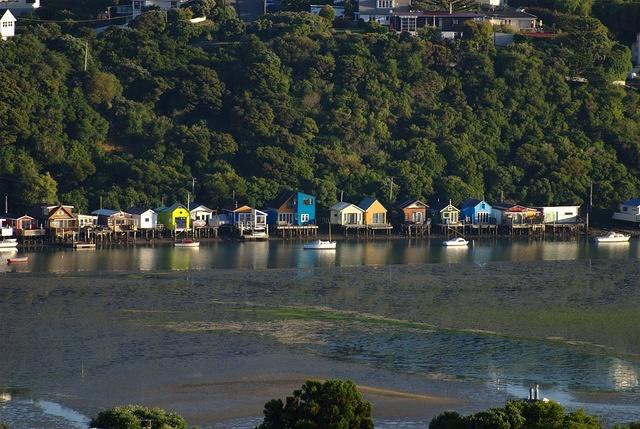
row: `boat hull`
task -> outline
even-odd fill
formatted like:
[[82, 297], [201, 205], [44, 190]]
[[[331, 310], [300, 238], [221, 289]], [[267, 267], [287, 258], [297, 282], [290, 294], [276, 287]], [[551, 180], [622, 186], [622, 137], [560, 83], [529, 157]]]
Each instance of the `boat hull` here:
[[14, 258], [8, 258], [7, 261], [9, 264], [13, 264], [24, 263], [28, 262], [28, 257], [18, 257]]
[[469, 242], [465, 240], [463, 241], [455, 241], [450, 240], [443, 242], [443, 246], [448, 247], [462, 247], [467, 246]]
[[597, 237], [596, 240], [597, 243], [618, 243], [627, 242], [631, 239], [628, 235], [627, 237]]
[[302, 247], [306, 250], [335, 250], [336, 248], [336, 242], [328, 241], [315, 241], [317, 242], [307, 243]]
[[193, 242], [191, 243], [174, 243], [174, 247], [179, 248], [198, 248], [200, 244], [199, 242]]

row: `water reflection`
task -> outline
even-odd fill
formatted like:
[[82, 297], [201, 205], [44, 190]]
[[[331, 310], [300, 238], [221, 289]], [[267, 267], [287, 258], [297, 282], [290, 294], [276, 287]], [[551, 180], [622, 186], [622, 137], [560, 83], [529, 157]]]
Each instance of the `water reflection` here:
[[515, 262], [572, 260], [598, 258], [623, 259], [640, 257], [640, 241], [633, 240], [629, 243], [613, 243], [604, 247], [581, 241], [475, 240], [467, 247], [444, 247], [440, 239], [408, 240], [346, 241], [339, 242], [336, 251], [304, 251], [302, 241], [238, 242], [220, 242], [202, 243], [200, 248], [175, 248], [169, 245], [161, 245], [153, 247], [126, 247], [79, 251], [52, 249], [37, 251], [19, 252], [29, 257], [29, 263], [24, 265], [9, 265], [5, 260], [0, 262], [0, 271], [27, 271], [60, 273], [78, 271], [197, 270], [217, 268], [252, 269], [287, 268], [309, 268], [314, 267], [438, 263], [471, 263], [481, 266], [493, 261], [511, 261]]

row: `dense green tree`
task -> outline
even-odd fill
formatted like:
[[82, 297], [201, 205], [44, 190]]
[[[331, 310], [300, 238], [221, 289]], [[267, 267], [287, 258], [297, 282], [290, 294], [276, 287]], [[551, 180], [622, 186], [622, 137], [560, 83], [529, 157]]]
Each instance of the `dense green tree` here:
[[90, 427], [99, 427], [105, 429], [141, 429], [148, 427], [146, 422], [150, 421], [153, 428], [174, 429], [186, 429], [187, 425], [185, 420], [177, 414], [167, 412], [159, 408], [149, 408], [138, 405], [130, 405], [122, 407], [115, 407], [109, 410], [100, 412], [90, 423]]
[[280, 399], [276, 399], [266, 402], [264, 411], [265, 419], [256, 429], [293, 429], [297, 428], [320, 429], [372, 429], [371, 405], [363, 399], [353, 383], [349, 381], [329, 380], [325, 382], [307, 381], [300, 390], [293, 391], [293, 396], [287, 397], [285, 403]]

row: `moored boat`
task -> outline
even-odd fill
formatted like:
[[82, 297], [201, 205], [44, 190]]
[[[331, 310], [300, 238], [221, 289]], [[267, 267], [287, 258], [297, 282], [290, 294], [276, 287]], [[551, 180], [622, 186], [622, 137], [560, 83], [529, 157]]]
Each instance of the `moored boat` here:
[[196, 241], [189, 239], [185, 239], [178, 241], [174, 242], [174, 247], [187, 248], [195, 248], [199, 247], [200, 243]]
[[335, 250], [336, 248], [336, 243], [335, 241], [331, 241], [315, 240], [304, 245], [303, 248], [307, 250]]
[[18, 257], [8, 258], [7, 261], [10, 264], [24, 263], [28, 262], [28, 257], [24, 256], [26, 257]]
[[17, 239], [3, 239], [5, 240], [0, 240], [0, 251], [13, 250], [17, 249], [18, 244]]
[[595, 241], [598, 243], [613, 243], [628, 242], [630, 238], [630, 235], [615, 232], [611, 232], [607, 235], [598, 237], [595, 237]]
[[444, 241], [443, 244], [445, 246], [467, 246], [469, 242], [463, 238], [459, 237]]

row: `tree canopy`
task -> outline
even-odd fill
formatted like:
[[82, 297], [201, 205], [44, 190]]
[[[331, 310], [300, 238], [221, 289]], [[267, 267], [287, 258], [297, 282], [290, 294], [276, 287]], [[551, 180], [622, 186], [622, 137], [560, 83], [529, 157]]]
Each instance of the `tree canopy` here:
[[363, 399], [353, 383], [349, 381], [329, 380], [325, 382], [307, 381], [300, 390], [295, 390], [292, 396], [286, 398], [284, 402], [280, 399], [273, 399], [265, 404], [264, 413], [264, 420], [256, 429], [369, 429], [373, 429], [373, 421], [371, 415], [371, 405]]
[[[233, 197], [261, 207], [283, 190], [300, 189], [317, 195], [321, 208], [332, 204], [342, 190], [348, 200], [376, 194], [387, 205], [408, 197], [459, 201], [468, 197], [516, 200], [526, 204], [582, 204], [593, 182], [595, 205], [606, 208], [638, 193], [640, 186], [640, 94], [610, 84], [630, 69], [629, 50], [609, 38], [606, 28], [596, 18], [560, 14], [555, 19], [563, 31], [557, 38], [540, 40], [523, 36], [507, 48], [496, 49], [488, 26], [470, 22], [462, 39], [450, 42], [381, 31], [373, 26], [364, 26], [361, 32], [333, 31], [330, 20], [299, 11], [271, 14], [245, 26], [231, 8], [210, 0], [200, 0], [189, 10], [143, 14], [127, 28], [114, 27], [95, 35], [81, 28], [35, 23], [0, 45], [0, 193], [8, 193], [12, 210], [43, 202], [70, 201], [81, 207], [97, 207], [101, 197], [107, 207], [152, 206], [184, 200], [193, 176], [198, 179], [196, 198], [215, 206]], [[200, 24], [191, 24], [187, 18], [204, 12], [210, 19]], [[85, 44], [89, 47], [88, 70], [84, 71]], [[389, 177], [396, 183], [389, 201]]]

